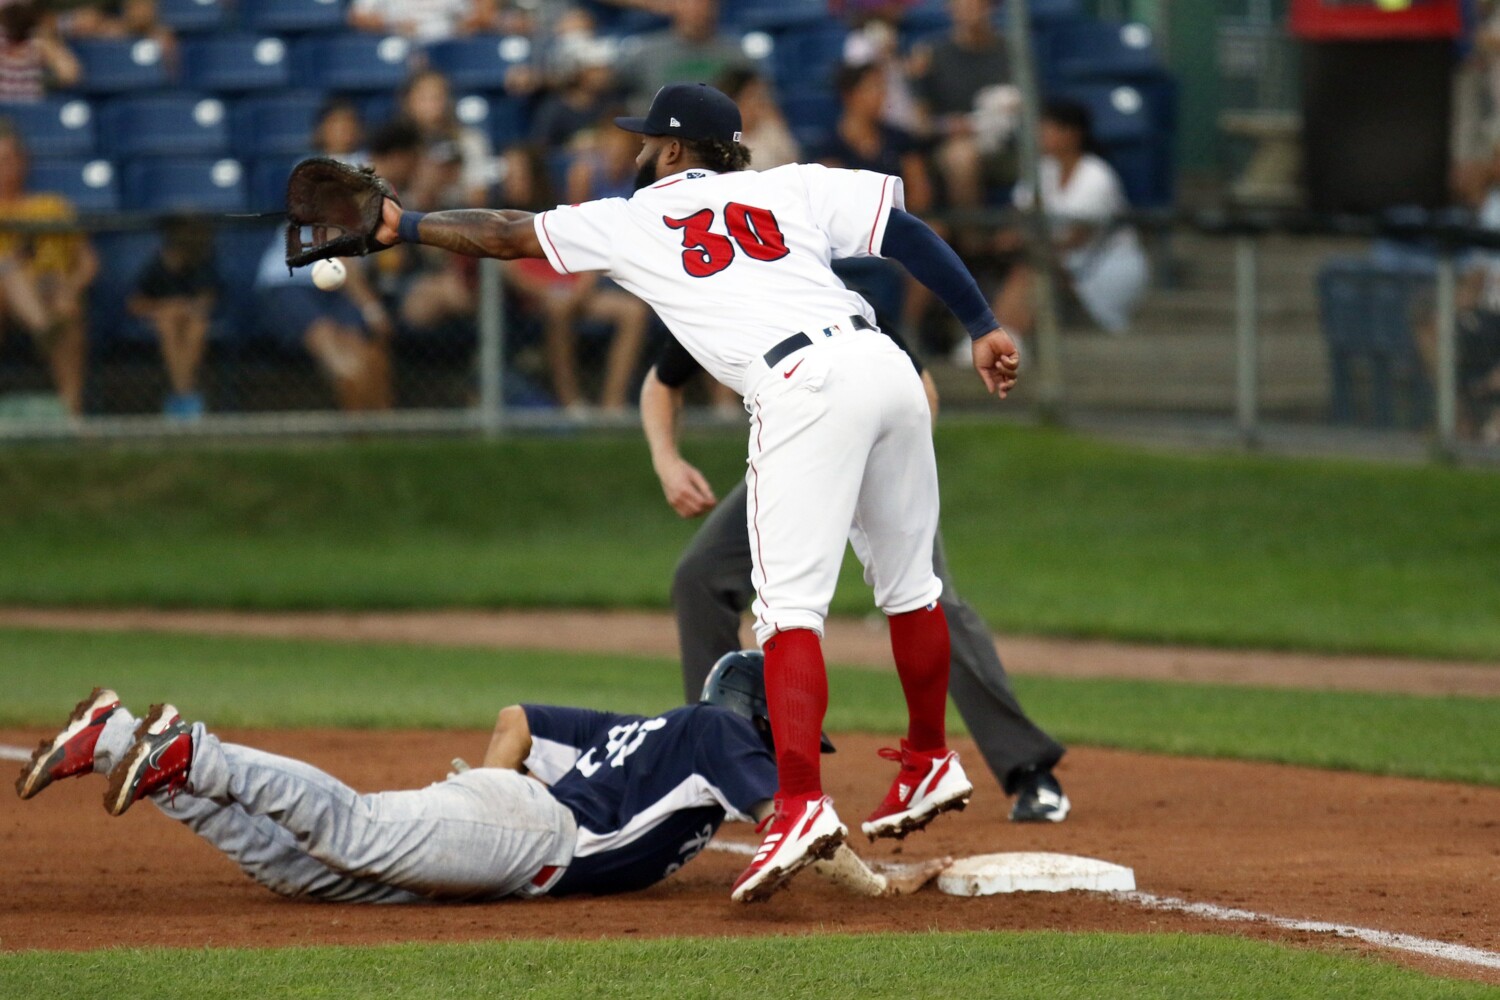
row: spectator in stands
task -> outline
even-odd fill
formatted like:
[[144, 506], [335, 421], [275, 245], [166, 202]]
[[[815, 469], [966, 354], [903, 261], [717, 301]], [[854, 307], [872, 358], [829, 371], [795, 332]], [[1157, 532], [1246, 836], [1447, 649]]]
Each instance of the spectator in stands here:
[[811, 153], [814, 159], [828, 166], [867, 170], [899, 176], [903, 179], [906, 209], [914, 213], [924, 213], [932, 206], [932, 188], [926, 165], [913, 136], [882, 122], [882, 112], [887, 94], [885, 73], [877, 63], [841, 67], [837, 75], [835, 85], [841, 104], [841, 115], [829, 140]]
[[317, 153], [351, 163], [363, 163], [367, 158], [364, 149], [364, 130], [362, 120], [357, 106], [347, 98], [334, 97], [323, 103], [316, 116], [311, 145]]
[[573, 36], [564, 44], [560, 44], [553, 60], [554, 89], [540, 102], [532, 120], [531, 143], [545, 149], [560, 150], [568, 146], [579, 133], [595, 126], [605, 111], [613, 107], [619, 98], [612, 68], [614, 48], [607, 40], [583, 36]]
[[86, 38], [146, 39], [157, 42], [169, 66], [176, 67], [178, 55], [177, 37], [172, 29], [159, 21], [157, 0], [97, 0], [76, 7], [65, 15], [60, 23], [61, 32], [69, 37]]
[[800, 161], [802, 153], [765, 79], [753, 69], [746, 66], [733, 68], [721, 76], [715, 86], [732, 98], [740, 108], [742, 119], [742, 143], [751, 153], [752, 169], [764, 170]]
[[[388, 410], [394, 401], [389, 352], [396, 327], [365, 270], [367, 259], [345, 258], [348, 277], [342, 289], [326, 293], [312, 284], [310, 266], [287, 273], [284, 237], [278, 232], [263, 254], [255, 281], [263, 333], [291, 350], [305, 350], [332, 384], [339, 406], [346, 411]], [[372, 166], [399, 190], [405, 190], [418, 171], [421, 158], [421, 139], [410, 123], [398, 122], [386, 125], [371, 136], [369, 149]]]
[[377, 33], [401, 35], [421, 44], [427, 44], [473, 33], [498, 30], [499, 16], [496, 0], [352, 0], [348, 14], [349, 24], [357, 30]]
[[864, 21], [846, 36], [843, 59], [845, 65], [877, 64], [885, 75], [886, 93], [881, 119], [883, 123], [913, 135], [921, 134], [925, 128], [911, 79], [911, 68], [901, 52], [899, 31], [894, 16], [876, 13]]
[[[1092, 151], [1089, 109], [1071, 101], [1051, 101], [1043, 111], [1038, 139], [1042, 155], [1039, 177], [1044, 206], [1049, 214], [1060, 278], [1095, 323], [1110, 333], [1124, 333], [1135, 305], [1145, 290], [1149, 276], [1146, 258], [1133, 228], [1116, 220], [1130, 209], [1119, 177], [1108, 163]], [[1014, 263], [994, 306], [998, 320], [1009, 329], [1028, 333], [1034, 318], [1033, 292], [1034, 274], [1029, 264]], [[1018, 250], [1023, 242], [1018, 232], [1002, 234], [1001, 249]], [[1031, 192], [1018, 185], [1013, 200], [1018, 208], [1031, 205]]]
[[170, 220], [164, 225], [162, 246], [137, 279], [133, 293], [127, 304], [130, 311], [150, 323], [157, 336], [171, 390], [163, 409], [169, 417], [189, 420], [201, 417], [205, 408], [197, 380], [206, 345], [219, 283], [214, 261], [212, 231], [192, 220]]
[[635, 160], [640, 150], [640, 137], [613, 126], [613, 118], [624, 113], [622, 108], [611, 107], [605, 109], [580, 139], [567, 171], [566, 203], [575, 204], [598, 198], [613, 197], [629, 198], [634, 192], [638, 170]]
[[55, 224], [73, 221], [73, 207], [60, 195], [27, 191], [28, 156], [21, 134], [8, 122], [0, 121], [0, 337], [11, 319], [20, 324], [33, 339], [39, 353], [46, 358], [60, 402], [68, 412], [77, 416], [82, 410], [86, 360], [85, 297], [98, 271], [98, 258], [84, 235], [73, 232], [27, 233], [3, 228], [8, 224]]
[[[548, 367], [556, 401], [571, 417], [586, 418], [593, 412], [583, 397], [577, 354], [578, 323], [589, 321], [613, 326], [598, 407], [607, 418], [622, 420], [630, 418], [629, 397], [652, 314], [646, 304], [595, 273], [558, 275], [543, 259], [511, 261], [507, 266], [507, 279], [524, 308], [541, 318]], [[503, 184], [503, 205], [537, 211], [553, 207], [557, 204], [549, 189], [544, 153], [533, 146], [511, 151], [511, 164]], [[582, 201], [599, 196], [595, 190], [589, 190]]]
[[81, 78], [81, 67], [76, 57], [43, 20], [41, 5], [31, 0], [0, 0], [0, 70], [0, 102], [32, 102], [41, 100], [49, 87], [71, 87]]
[[1014, 156], [1009, 144], [1000, 142], [1001, 135], [979, 131], [978, 109], [1012, 97], [1010, 64], [1004, 40], [993, 24], [993, 0], [951, 0], [949, 8], [953, 24], [950, 36], [917, 53], [916, 92], [936, 143], [936, 163], [944, 185], [947, 204], [956, 208], [974, 208], [984, 203], [986, 189], [1011, 184], [1015, 176]]
[[643, 37], [636, 48], [626, 57], [621, 68], [621, 79], [627, 91], [632, 111], [643, 114], [652, 97], [660, 87], [672, 82], [705, 82], [713, 80], [730, 69], [749, 65], [736, 38], [718, 31], [718, 8], [716, 0], [674, 0], [672, 7], [672, 24], [669, 30]]
[[401, 116], [415, 126], [427, 151], [422, 173], [415, 182], [418, 187], [436, 193], [428, 209], [482, 207], [488, 203], [490, 189], [496, 178], [495, 160], [488, 137], [479, 129], [461, 124], [457, 119], [452, 95], [446, 76], [435, 70], [423, 70], [411, 76], [401, 90], [399, 104]]

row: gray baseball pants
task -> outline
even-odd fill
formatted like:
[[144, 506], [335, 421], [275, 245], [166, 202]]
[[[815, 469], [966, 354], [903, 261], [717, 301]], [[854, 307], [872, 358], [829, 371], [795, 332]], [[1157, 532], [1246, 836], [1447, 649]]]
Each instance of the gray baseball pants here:
[[[741, 648], [740, 629], [742, 615], [754, 599], [751, 577], [752, 560], [746, 522], [746, 485], [742, 480], [710, 513], [678, 563], [671, 595], [678, 627], [685, 699], [696, 702], [712, 665], [724, 654]], [[986, 762], [1007, 794], [1014, 794], [1016, 781], [1027, 768], [1054, 768], [1066, 750], [1027, 717], [1013, 692], [985, 621], [959, 596], [948, 571], [940, 532], [934, 545], [934, 569], [944, 585], [939, 601], [947, 617], [951, 638], [950, 694]]]
[[567, 866], [577, 837], [574, 816], [539, 783], [512, 770], [476, 768], [422, 789], [361, 794], [321, 770], [303, 762], [219, 740], [200, 724], [193, 726], [194, 756], [187, 790], [157, 793], [152, 799], [163, 812], [188, 826], [234, 861], [250, 877], [279, 895], [343, 902], [405, 903], [439, 900], [488, 900], [523, 892], [544, 865]]

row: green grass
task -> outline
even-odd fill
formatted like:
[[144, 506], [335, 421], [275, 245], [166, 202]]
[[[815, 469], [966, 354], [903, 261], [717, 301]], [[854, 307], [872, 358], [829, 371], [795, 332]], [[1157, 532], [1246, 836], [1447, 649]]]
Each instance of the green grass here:
[[[53, 724], [94, 683], [115, 686], [139, 712], [151, 701], [171, 700], [187, 713], [216, 725], [487, 728], [502, 705], [523, 699], [652, 714], [678, 702], [681, 688], [675, 663], [650, 658], [169, 635], [0, 630], [0, 680], [7, 695], [0, 705], [0, 725]], [[1239, 758], [1500, 785], [1500, 700], [1293, 691], [1148, 682], [1019, 678], [1016, 687], [1032, 717], [1067, 742], [1172, 753]], [[853, 668], [832, 669], [829, 730], [900, 733], [906, 725], [896, 676]], [[956, 711], [949, 719], [961, 731]]]
[[662, 998], [666, 997], [901, 998], [1005, 997], [1013, 1000], [1236, 998], [1403, 1000], [1494, 997], [1496, 990], [1479, 984], [1433, 978], [1372, 960], [1329, 955], [1244, 940], [1204, 936], [1031, 933], [920, 934], [777, 938], [551, 941], [339, 948], [172, 950], [0, 954], [0, 994], [8, 998], [212, 996], [218, 998], [420, 997], [427, 998], [550, 997]]
[[[8, 450], [0, 467], [0, 603], [156, 605], [262, 608], [370, 608], [453, 606], [666, 606], [671, 568], [693, 528], [666, 508], [638, 438], [619, 436], [479, 441], [407, 441], [158, 451], [34, 448]], [[946, 540], [960, 588], [995, 626], [1014, 630], [1218, 644], [1500, 659], [1500, 476], [1474, 471], [1242, 457], [1168, 455], [1084, 440], [1063, 433], [969, 425], [944, 428], [939, 435]], [[744, 470], [740, 435], [693, 438], [687, 449], [723, 492]], [[850, 564], [834, 609], [867, 610], [870, 596]]]

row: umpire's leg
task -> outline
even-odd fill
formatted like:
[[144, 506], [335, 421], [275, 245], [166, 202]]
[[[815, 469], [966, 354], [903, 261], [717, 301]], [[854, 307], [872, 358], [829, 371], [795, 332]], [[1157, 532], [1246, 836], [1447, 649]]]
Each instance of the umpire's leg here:
[[740, 629], [742, 616], [754, 597], [751, 575], [752, 560], [746, 522], [747, 486], [742, 479], [719, 503], [706, 519], [684, 552], [674, 573], [672, 600], [678, 628], [685, 702], [694, 704], [699, 699], [704, 682], [714, 663], [723, 655], [741, 648]]
[[988, 628], [982, 618], [959, 596], [949, 573], [940, 532], [934, 544], [934, 569], [944, 585], [940, 601], [948, 620], [951, 640], [951, 672], [949, 686], [951, 696], [986, 761], [1007, 794], [1014, 794], [1017, 777], [1028, 768], [1052, 769], [1066, 750], [1026, 717], [1012, 690]]

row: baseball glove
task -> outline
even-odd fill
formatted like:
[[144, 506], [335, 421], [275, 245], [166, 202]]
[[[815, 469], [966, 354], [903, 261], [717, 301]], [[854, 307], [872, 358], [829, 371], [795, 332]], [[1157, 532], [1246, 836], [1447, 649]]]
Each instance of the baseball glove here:
[[[297, 164], [288, 180], [286, 205], [288, 224], [286, 234], [286, 263], [289, 268], [297, 268], [321, 259], [344, 256], [360, 256], [386, 249], [388, 245], [375, 241], [374, 236], [380, 224], [384, 198], [400, 202], [389, 183], [374, 173], [371, 167], [355, 167], [329, 157], [312, 157]], [[304, 242], [303, 227], [311, 227], [312, 243]]]

